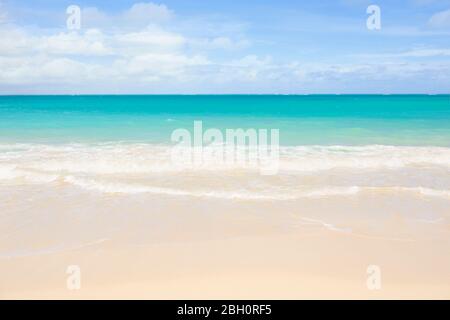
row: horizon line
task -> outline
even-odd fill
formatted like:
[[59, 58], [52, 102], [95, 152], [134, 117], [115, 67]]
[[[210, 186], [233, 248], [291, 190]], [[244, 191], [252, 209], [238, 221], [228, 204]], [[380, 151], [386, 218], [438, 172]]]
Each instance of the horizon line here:
[[450, 92], [446, 93], [312, 93], [310, 94], [294, 93], [285, 94], [281, 93], [199, 93], [201, 94], [193, 93], [81, 93], [77, 94], [69, 93], [47, 93], [43, 94], [39, 93], [7, 94], [0, 94], [0, 97], [30, 96], [326, 96], [375, 96], [373, 95], [382, 96], [404, 96], [408, 95], [435, 96], [441, 96], [450, 95]]

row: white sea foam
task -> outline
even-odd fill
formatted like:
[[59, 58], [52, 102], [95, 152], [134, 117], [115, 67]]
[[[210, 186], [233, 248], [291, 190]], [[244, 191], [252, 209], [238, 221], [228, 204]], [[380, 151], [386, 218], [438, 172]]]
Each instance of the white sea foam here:
[[[251, 182], [257, 171], [239, 164], [224, 167], [215, 163], [208, 163], [201, 167], [183, 168], [173, 165], [170, 161], [170, 146], [141, 143], [119, 143], [46, 145], [36, 144], [0, 144], [0, 184], [47, 184], [62, 182], [84, 189], [107, 193], [137, 194], [143, 193], [228, 199], [257, 200], [293, 200], [303, 198], [317, 198], [338, 196], [351, 197], [367, 192], [400, 193], [414, 194], [418, 196], [448, 199], [450, 195], [450, 148], [438, 147], [374, 146], [298, 146], [281, 148], [280, 169], [278, 177], [268, 177], [261, 186]], [[217, 186], [213, 181], [220, 181], [223, 186], [228, 185], [228, 190]], [[207, 177], [217, 177], [213, 179], [197, 180], [202, 173]], [[382, 177], [376, 181], [365, 177], [370, 173], [374, 177]], [[161, 183], [162, 179], [169, 181], [169, 184]], [[341, 170], [332, 173], [328, 170]]]
[[321, 171], [339, 168], [348, 168], [353, 170], [387, 168], [395, 169], [409, 167], [441, 166], [450, 169], [450, 148], [438, 147], [421, 147], [372, 145], [370, 146], [306, 146], [286, 147], [282, 148], [281, 154], [282, 156], [280, 166], [281, 170], [300, 171], [308, 172]]
[[427, 196], [438, 197], [446, 198], [450, 198], [450, 190], [436, 190], [428, 188], [419, 187], [417, 188], [413, 188], [415, 192], [416, 191], [417, 191], [423, 195]]
[[[25, 169], [56, 173], [121, 174], [128, 173], [132, 174], [147, 173], [191, 171], [227, 171], [239, 168], [253, 169], [242, 163], [227, 165], [213, 161], [205, 163], [200, 166], [181, 166], [170, 162], [170, 146], [136, 143], [132, 144], [116, 143], [106, 143], [91, 145], [76, 144], [64, 145], [48, 145], [18, 144], [0, 145], [0, 164], [12, 165]], [[397, 169], [408, 167], [416, 168], [437, 166], [450, 170], [450, 148], [437, 147], [373, 146], [300, 146], [280, 148], [280, 160], [279, 169], [283, 172], [316, 172], [337, 169], [365, 170], [382, 168]]]
[[3, 180], [11, 180], [16, 178], [19, 176], [16, 170], [14, 169], [17, 168], [13, 165], [1, 165], [0, 168], [0, 181]]
[[218, 191], [192, 191], [143, 185], [101, 182], [90, 179], [84, 179], [76, 178], [72, 176], [68, 176], [63, 180], [66, 182], [85, 189], [106, 193], [119, 194], [137, 194], [144, 193], [175, 196], [185, 196], [211, 198], [228, 199], [263, 200], [292, 200], [297, 197], [287, 195], [275, 195], [254, 193], [243, 190], [234, 192]]
[[361, 189], [360, 187], [356, 186], [351, 186], [349, 187], [327, 187], [309, 191], [302, 193], [302, 196], [306, 197], [315, 198], [325, 197], [329, 196], [350, 195], [355, 195], [359, 193]]
[[19, 169], [15, 166], [11, 165], [0, 165], [0, 182], [12, 182], [17, 179], [21, 183], [28, 183], [35, 184], [48, 183], [53, 182], [59, 178], [59, 175], [46, 173], [42, 173], [30, 171]]
[[192, 189], [186, 190], [134, 184], [102, 182], [91, 179], [75, 178], [77, 177], [69, 176], [64, 179], [65, 182], [84, 189], [98, 192], [114, 194], [140, 194], [144, 193], [161, 195], [176, 196], [186, 196], [204, 198], [208, 198], [244, 200], [262, 200], [283, 201], [294, 200], [304, 198], [318, 198], [342, 196], [352, 196], [360, 194], [362, 192], [377, 192], [381, 191], [394, 194], [399, 192], [410, 193], [416, 193], [424, 196], [435, 197], [450, 198], [450, 190], [436, 190], [419, 187], [415, 188], [397, 187], [364, 187], [354, 186], [344, 187], [330, 186], [307, 190], [287, 190], [280, 188], [267, 189], [263, 192], [245, 190], [229, 191], [207, 191], [201, 190], [193, 191]]

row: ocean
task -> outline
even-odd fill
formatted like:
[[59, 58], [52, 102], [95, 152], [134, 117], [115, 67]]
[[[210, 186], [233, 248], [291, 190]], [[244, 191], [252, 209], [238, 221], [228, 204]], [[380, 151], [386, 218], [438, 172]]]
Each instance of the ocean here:
[[[401, 96], [243, 96], [0, 96], [0, 274], [0, 296], [32, 289], [40, 293], [45, 289], [73, 298], [73, 291], [67, 291], [65, 277], [68, 266], [79, 266], [83, 276], [83, 295], [101, 296], [97, 289], [111, 283], [117, 286], [116, 295], [161, 297], [163, 291], [171, 298], [181, 284], [189, 292], [205, 283], [211, 284], [211, 296], [216, 298], [217, 285], [229, 288], [234, 297], [236, 284], [255, 289], [271, 281], [262, 292], [283, 292], [279, 296], [298, 297], [299, 288], [332, 279], [329, 287], [342, 293], [342, 279], [347, 279], [362, 296], [373, 294], [365, 288], [367, 266], [381, 266], [388, 298], [391, 278], [405, 284], [401, 292], [410, 298], [412, 284], [417, 296], [447, 297], [450, 266], [448, 251], [450, 240], [450, 96], [405, 95]], [[275, 171], [263, 175], [257, 163], [209, 161], [179, 166], [172, 152], [177, 145], [171, 138], [175, 129], [185, 129], [191, 134], [197, 121], [203, 124], [204, 138], [208, 129], [221, 133], [229, 129], [279, 130], [279, 147]], [[123, 292], [127, 283], [136, 283], [139, 288]], [[216, 285], [220, 274], [228, 276]], [[212, 150], [222, 150], [219, 142]], [[109, 285], [102, 293], [111, 294]], [[248, 282], [256, 274], [258, 280]]]
[[[249, 200], [290, 200], [304, 197], [343, 196], [355, 195], [364, 191], [407, 192], [421, 196], [450, 197], [450, 96], [400, 95], [389, 96], [375, 95], [335, 95], [301, 96], [263, 95], [168, 96], [0, 96], [0, 183], [9, 185], [40, 184], [62, 187], [69, 185], [88, 190], [110, 193], [142, 193]], [[174, 145], [170, 134], [179, 127], [193, 131], [193, 121], [202, 121], [204, 128], [229, 129], [278, 129], [280, 144], [279, 166], [274, 177], [262, 177], [257, 171], [242, 164], [227, 166], [214, 162], [194, 167], [178, 167], [171, 162], [170, 153]]]
[[259, 95], [167, 95], [98, 96], [0, 96], [0, 142], [65, 143], [81, 143], [117, 141], [152, 143], [169, 143], [171, 132], [177, 128], [192, 128], [193, 120], [202, 120], [205, 127], [224, 128], [276, 128], [280, 130], [280, 144], [293, 146], [306, 145], [374, 145], [435, 146], [450, 147], [450, 95], [313, 95], [309, 96]]

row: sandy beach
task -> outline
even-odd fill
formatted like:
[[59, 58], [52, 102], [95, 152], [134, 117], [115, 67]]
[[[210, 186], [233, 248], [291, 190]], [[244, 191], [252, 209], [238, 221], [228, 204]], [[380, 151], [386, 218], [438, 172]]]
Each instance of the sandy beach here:
[[[0, 0], [0, 300], [53, 299], [230, 299], [262, 299], [262, 304], [227, 310], [229, 315], [276, 316], [278, 311], [264, 309], [269, 299], [450, 299], [450, 0], [370, 1], [357, 0], [291, 1], [106, 1]], [[210, 307], [178, 310], [177, 315], [214, 315]]]
[[[0, 298], [29, 299], [147, 299], [317, 299], [415, 299], [450, 299], [450, 162], [448, 96], [211, 96], [41, 96], [0, 98], [0, 131], [0, 222]], [[232, 129], [243, 134], [225, 143], [210, 139], [212, 132], [223, 138]], [[270, 156], [254, 146], [267, 145], [268, 140], [260, 141], [261, 132], [270, 135]], [[186, 146], [173, 137], [176, 132], [185, 138]]]
[[[448, 299], [450, 295], [450, 257], [448, 253], [450, 234], [448, 203], [446, 199], [431, 199], [409, 194], [388, 194], [369, 192], [356, 196], [319, 198], [294, 201], [255, 201], [204, 199], [140, 195], [108, 195], [85, 192], [77, 193], [76, 204], [67, 207], [63, 196], [56, 200], [51, 194], [29, 186], [22, 189], [1, 204], [0, 297], [19, 299], [224, 299], [312, 299], [321, 298], [382, 299]], [[66, 269], [72, 265], [80, 266], [81, 286], [79, 290], [68, 290]], [[369, 291], [367, 267], [371, 265], [379, 266], [381, 273], [381, 289]], [[445, 220], [425, 221], [418, 218], [424, 209], [442, 215]], [[73, 191], [71, 186], [59, 185], [59, 193], [71, 198]], [[26, 201], [18, 200], [27, 194]]]

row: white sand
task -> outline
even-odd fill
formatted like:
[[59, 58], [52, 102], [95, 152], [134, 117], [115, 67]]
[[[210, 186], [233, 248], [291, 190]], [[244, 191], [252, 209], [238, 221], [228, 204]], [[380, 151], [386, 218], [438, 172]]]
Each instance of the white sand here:
[[[416, 195], [388, 194], [378, 193], [288, 201], [247, 201], [140, 195], [107, 195], [88, 191], [80, 192], [66, 187], [55, 190], [25, 186], [2, 193], [8, 195], [0, 206], [0, 298], [27, 299], [55, 298], [60, 299], [140, 298], [163, 299], [175, 298], [294, 299], [339, 298], [362, 299], [397, 298], [450, 299], [450, 216], [448, 200], [424, 198]], [[378, 265], [381, 271], [381, 290], [369, 290], [366, 284], [368, 278], [367, 269], [368, 265]], [[81, 290], [67, 290], [68, 265], [78, 265], [81, 271]]]

